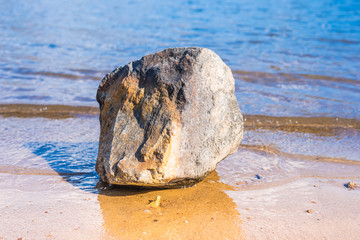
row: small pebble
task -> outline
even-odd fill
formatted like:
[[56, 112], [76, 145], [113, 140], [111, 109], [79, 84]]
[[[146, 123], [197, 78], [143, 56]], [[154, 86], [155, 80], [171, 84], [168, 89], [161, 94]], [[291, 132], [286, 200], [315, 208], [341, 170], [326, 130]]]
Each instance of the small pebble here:
[[247, 217], [248, 220], [249, 218], [249, 220], [253, 218], [251, 217]]
[[354, 188], [359, 187], [359, 185], [357, 183], [353, 182], [348, 182], [345, 186], [349, 189], [356, 189]]
[[313, 209], [309, 209], [305, 211], [308, 213], [311, 213], [315, 211]]
[[48, 213], [48, 211], [43, 212], [46, 213]]
[[184, 220], [184, 223], [188, 223], [187, 219], [185, 222]]
[[250, 210], [250, 208], [246, 208], [245, 210]]
[[314, 201], [312, 201], [310, 202], [316, 204], [318, 202]]
[[149, 202], [148, 206], [153, 207], [160, 207], [160, 204], [161, 196], [158, 195], [155, 200], [150, 201], [150, 204]]
[[247, 183], [243, 182], [237, 182], [234, 184], [239, 185], [245, 185]]

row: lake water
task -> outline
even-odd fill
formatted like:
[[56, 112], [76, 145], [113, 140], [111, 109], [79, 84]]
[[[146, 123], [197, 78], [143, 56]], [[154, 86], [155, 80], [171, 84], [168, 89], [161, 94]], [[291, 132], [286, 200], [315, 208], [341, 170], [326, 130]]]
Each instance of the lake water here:
[[234, 1], [108, 1], [106, 2], [73, 0], [71, 1], [1, 1], [0, 18], [0, 103], [30, 103], [98, 106], [94, 98], [99, 81], [103, 75], [117, 67], [148, 54], [170, 47], [197, 46], [209, 48], [215, 51], [236, 72], [239, 105], [245, 114], [297, 116], [332, 116], [359, 119], [360, 87], [360, 1], [341, 1]]
[[[209, 48], [216, 52], [232, 70], [236, 83], [236, 96], [246, 120], [243, 144], [237, 153], [224, 160], [217, 168], [220, 181], [242, 190], [273, 187], [306, 176], [318, 176], [332, 178], [359, 177], [360, 139], [360, 0], [275, 1], [204, 1], [120, 1], [110, 0], [105, 2], [84, 0], [46, 1], [0, 0], [0, 114], [0, 174], [5, 185], [14, 182], [12, 175], [51, 175], [53, 170], [76, 188], [94, 193], [100, 191], [94, 188], [99, 180], [94, 169], [97, 154], [99, 127], [96, 113], [80, 111], [81, 115], [71, 118], [56, 111], [68, 112], [68, 106], [98, 106], [95, 97], [99, 82], [106, 73], [121, 65], [169, 47], [197, 46]], [[48, 105], [62, 105], [50, 115], [41, 115], [38, 111], [48, 111]], [[28, 112], [14, 113], [19, 106], [26, 108]]]

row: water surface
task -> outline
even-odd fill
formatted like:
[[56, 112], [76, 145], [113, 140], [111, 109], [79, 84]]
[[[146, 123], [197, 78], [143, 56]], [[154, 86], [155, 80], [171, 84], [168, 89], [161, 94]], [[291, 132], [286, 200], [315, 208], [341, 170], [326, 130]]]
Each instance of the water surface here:
[[145, 1], [109, 1], [102, 3], [95, 1], [23, 1], [1, 1], [0, 20], [0, 103], [30, 103], [97, 106], [94, 98], [98, 83], [105, 73], [140, 57], [170, 47], [193, 46], [207, 47], [218, 53], [234, 72], [237, 83], [237, 93], [239, 104], [246, 114], [277, 115], [313, 115], [359, 118], [360, 38], [360, 4], [357, 0], [339, 1], [264, 1]]

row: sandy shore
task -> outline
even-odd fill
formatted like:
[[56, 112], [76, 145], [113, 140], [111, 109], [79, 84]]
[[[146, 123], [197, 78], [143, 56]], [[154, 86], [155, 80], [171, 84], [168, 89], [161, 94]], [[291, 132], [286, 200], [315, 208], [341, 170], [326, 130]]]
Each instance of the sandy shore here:
[[[0, 191], [2, 197], [1, 206], [1, 217], [8, 220], [0, 226], [1, 238], [6, 239], [17, 239], [21, 237], [28, 239], [243, 239], [240, 215], [234, 202], [224, 191], [232, 188], [219, 182], [215, 172], [195, 187], [185, 189], [163, 190], [152, 190], [125, 188], [102, 188], [96, 194], [78, 189], [56, 175], [29, 175], [25, 173], [20, 175], [6, 174], [2, 173]], [[157, 196], [161, 196], [160, 206], [150, 204]]]
[[[360, 202], [360, 190], [348, 190], [343, 185], [344, 179], [327, 179], [307, 178], [275, 187], [256, 190], [238, 191], [220, 182], [215, 173], [194, 187], [186, 189], [148, 191], [139, 189], [120, 188], [100, 190], [100, 193], [93, 193], [79, 189], [55, 175], [2, 174], [0, 188], [1, 200], [0, 210], [2, 219], [7, 219], [0, 226], [1, 238], [6, 239], [16, 239], [22, 237], [26, 239], [355, 239], [360, 239], [360, 211], [358, 207]], [[158, 196], [162, 196], [159, 208], [148, 204]], [[310, 213], [305, 211], [310, 209], [314, 211]]]
[[[287, 184], [267, 189], [246, 191], [244, 194], [234, 194], [228, 191], [229, 197], [234, 196], [235, 201], [242, 204], [239, 208], [243, 221], [242, 227], [244, 230], [245, 239], [332, 239], [360, 239], [360, 190], [348, 190], [343, 185], [346, 179], [337, 179], [303, 178]], [[360, 178], [355, 180], [359, 182]]]
[[[360, 183], [360, 165], [357, 158], [358, 121], [349, 119], [332, 119], [311, 121], [307, 118], [284, 118], [249, 116], [244, 144], [237, 152], [220, 163], [216, 171], [194, 187], [183, 189], [156, 190], [112, 187], [101, 184], [94, 170], [99, 132], [97, 114], [95, 108], [27, 105], [14, 106], [4, 105], [0, 107], [2, 117], [0, 121], [0, 206], [0, 239], [114, 239], [355, 239], [360, 239], [360, 189], [349, 190], [343, 185], [350, 181]], [[158, 196], [162, 197], [158, 207], [151, 204]]]

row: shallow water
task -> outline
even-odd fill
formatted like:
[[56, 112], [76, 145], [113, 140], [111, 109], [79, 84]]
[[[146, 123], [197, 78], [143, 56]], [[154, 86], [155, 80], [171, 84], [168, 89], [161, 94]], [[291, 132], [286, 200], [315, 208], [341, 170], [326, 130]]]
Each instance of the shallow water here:
[[[257, 189], [266, 189], [271, 192], [276, 186], [284, 186], [295, 181], [303, 187], [305, 178], [338, 180], [342, 181], [359, 178], [360, 158], [360, 2], [355, 0], [341, 1], [230, 1], [181, 1], [173, 2], [161, 1], [108, 1], [104, 4], [97, 1], [0, 1], [0, 177], [2, 181], [1, 189], [14, 188], [17, 192], [13, 194], [51, 190], [60, 191], [64, 199], [73, 194], [62, 183], [69, 183], [73, 188], [83, 192], [98, 195], [94, 214], [103, 213], [105, 231], [113, 232], [129, 225], [112, 225], [114, 201], [118, 203], [124, 200], [118, 195], [127, 196], [126, 202], [138, 201], [143, 196], [152, 197], [156, 193], [131, 197], [119, 189], [116, 198], [111, 198], [111, 191], [106, 193], [97, 186], [99, 179], [94, 169], [97, 154], [99, 130], [97, 103], [95, 99], [96, 90], [103, 75], [116, 67], [167, 47], [190, 46], [200, 46], [212, 49], [231, 67], [235, 79], [236, 95], [241, 109], [245, 117], [245, 133], [243, 143], [239, 150], [218, 165], [216, 180], [209, 179], [180, 196], [189, 201], [195, 200], [190, 196], [202, 196], [207, 189], [214, 188], [214, 196], [218, 194], [229, 209], [222, 210], [232, 212], [231, 222], [238, 217], [232, 201], [240, 208], [244, 197], [240, 192]], [[177, 201], [175, 192], [162, 193], [169, 198], [167, 221], [173, 219], [171, 201]], [[10, 196], [0, 199], [1, 212], [11, 202], [16, 205]], [[28, 184], [35, 179], [44, 179], [42, 184]], [[232, 189], [230, 193], [224, 194], [224, 189]], [[188, 202], [178, 201], [185, 207]], [[214, 210], [219, 211], [215, 203]]]
[[360, 38], [360, 4], [357, 0], [337, 1], [260, 1], [178, 1], [174, 2], [162, 1], [109, 1], [105, 4], [95, 1], [1, 1], [0, 18], [0, 103], [30, 103], [97, 106], [94, 98], [98, 83], [105, 73], [140, 57], [169, 47], [182, 46], [198, 46], [210, 48], [220, 55], [233, 71], [237, 81], [237, 94], [240, 106], [246, 114], [297, 116], [330, 116], [352, 118], [359, 118]]

